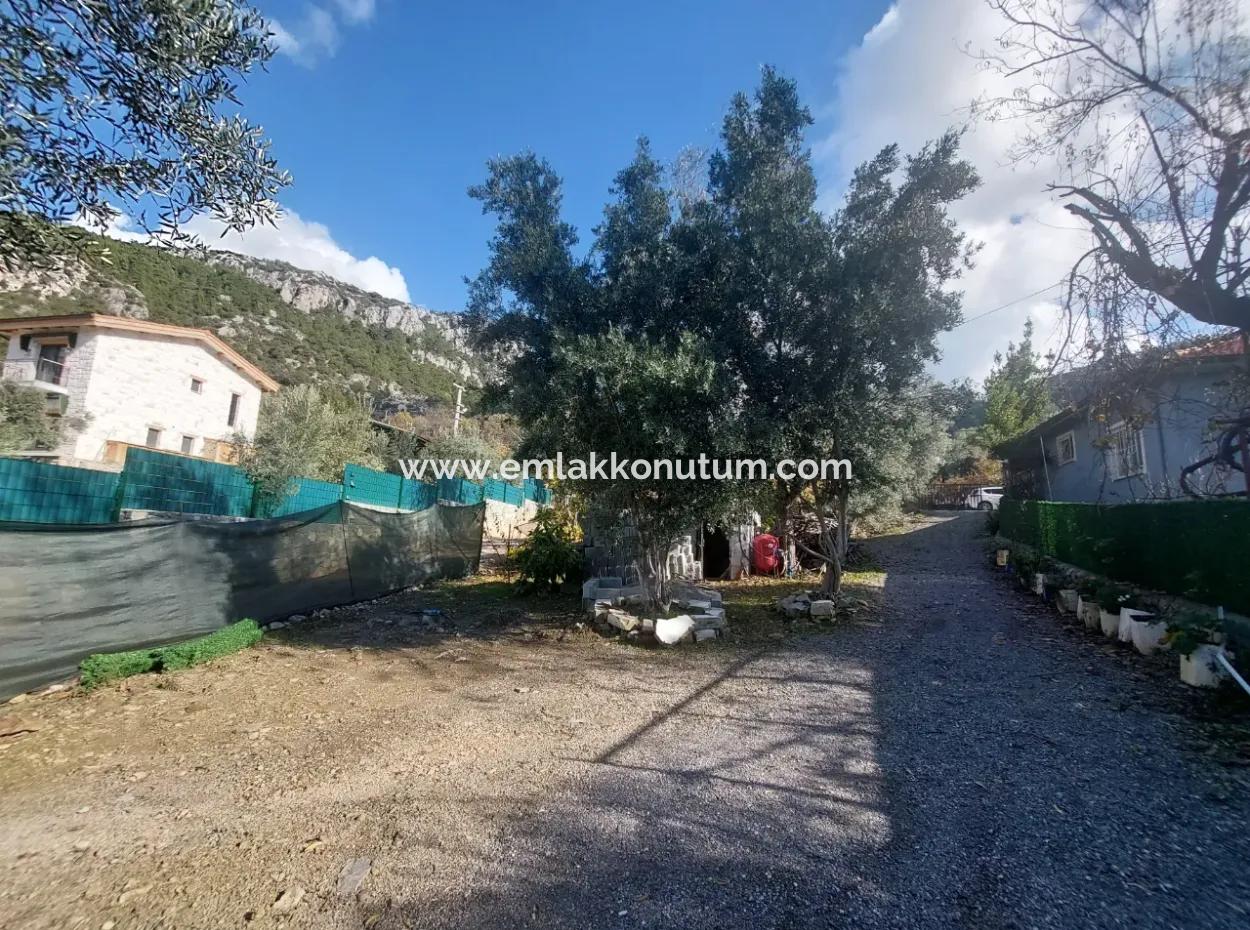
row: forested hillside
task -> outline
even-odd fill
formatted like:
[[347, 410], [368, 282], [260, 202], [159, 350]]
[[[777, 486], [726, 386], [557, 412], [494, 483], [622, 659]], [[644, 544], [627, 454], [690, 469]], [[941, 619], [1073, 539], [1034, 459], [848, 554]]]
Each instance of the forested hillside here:
[[382, 408], [422, 408], [424, 399], [442, 402], [454, 397], [454, 383], [462, 376], [472, 384], [477, 378], [455, 315], [440, 314], [370, 294], [320, 275], [276, 262], [265, 262], [227, 253], [208, 253], [205, 260], [133, 243], [96, 239], [81, 258], [54, 270], [33, 270], [10, 276], [0, 286], [0, 317], [61, 313], [104, 312], [140, 317], [159, 322], [212, 329], [283, 384], [318, 382], [367, 392]]

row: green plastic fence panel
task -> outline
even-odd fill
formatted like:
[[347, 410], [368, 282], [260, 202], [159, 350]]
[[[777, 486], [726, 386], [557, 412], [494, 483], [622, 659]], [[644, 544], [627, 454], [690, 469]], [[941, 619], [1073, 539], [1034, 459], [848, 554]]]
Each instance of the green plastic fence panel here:
[[86, 524], [107, 523], [113, 520], [118, 501], [119, 477], [118, 473], [68, 467], [19, 459], [0, 459], [0, 521], [9, 521], [54, 524]]
[[327, 482], [309, 478], [300, 478], [296, 480], [295, 490], [280, 503], [269, 516], [280, 517], [316, 509], [343, 500], [344, 485], [332, 482]]
[[405, 479], [402, 484], [400, 508], [405, 510], [416, 511], [427, 509], [436, 503], [438, 497], [437, 486], [431, 483], [407, 480]]
[[399, 508], [401, 500], [402, 478], [397, 475], [377, 471], [349, 463], [345, 468], [344, 481], [344, 500], [391, 508]]
[[190, 457], [163, 453], [147, 449], [129, 448], [121, 478], [121, 508], [130, 509], [233, 516], [250, 516], [253, 500], [253, 485], [238, 467]]
[[461, 478], [451, 478], [438, 481], [438, 500], [464, 504], [475, 504], [483, 502], [485, 498], [483, 485]]
[[1250, 534], [1250, 502], [1239, 500], [1159, 502], [1105, 506], [1094, 504], [1003, 500], [1000, 512], [1000, 533], [1007, 538], [1029, 544], [1046, 555], [1110, 578], [1250, 614], [1250, 573], [1245, 570], [1245, 546]]

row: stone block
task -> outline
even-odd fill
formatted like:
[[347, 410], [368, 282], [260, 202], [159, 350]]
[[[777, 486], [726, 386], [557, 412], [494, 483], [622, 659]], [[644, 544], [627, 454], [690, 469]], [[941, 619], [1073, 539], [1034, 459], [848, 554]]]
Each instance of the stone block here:
[[699, 630], [712, 629], [717, 630], [724, 629], [727, 624], [724, 616], [714, 616], [706, 614], [702, 614], [693, 616], [695, 629]]
[[627, 632], [633, 631], [641, 626], [641, 620], [637, 617], [619, 610], [610, 610], [607, 616], [607, 623], [614, 628]]
[[813, 618], [833, 618], [836, 614], [834, 601], [830, 600], [818, 600], [812, 602], [810, 606], [810, 613]]

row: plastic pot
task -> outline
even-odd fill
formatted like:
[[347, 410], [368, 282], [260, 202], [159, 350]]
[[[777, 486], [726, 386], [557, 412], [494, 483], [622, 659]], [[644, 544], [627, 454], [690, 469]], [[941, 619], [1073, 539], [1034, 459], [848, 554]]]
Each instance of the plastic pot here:
[[1133, 626], [1132, 617], [1129, 613], [1130, 609], [1125, 608], [1121, 608], [1117, 633], [1119, 641], [1128, 644], [1132, 644], [1133, 640]]
[[1160, 650], [1163, 646], [1162, 641], [1167, 632], [1167, 621], [1157, 620], [1152, 612], [1123, 608], [1121, 612], [1122, 622], [1125, 615], [1128, 615], [1131, 631], [1131, 640], [1135, 648], [1144, 655], [1150, 655]]
[[1181, 655], [1179, 663], [1180, 678], [1183, 682], [1194, 687], [1213, 688], [1218, 686], [1227, 674], [1225, 670], [1216, 660], [1223, 646], [1211, 644], [1201, 644], [1190, 655]]
[[1118, 636], [1119, 624], [1119, 616], [1118, 612], [1109, 612], [1100, 608], [1100, 628], [1103, 634], [1109, 638], [1115, 638]]

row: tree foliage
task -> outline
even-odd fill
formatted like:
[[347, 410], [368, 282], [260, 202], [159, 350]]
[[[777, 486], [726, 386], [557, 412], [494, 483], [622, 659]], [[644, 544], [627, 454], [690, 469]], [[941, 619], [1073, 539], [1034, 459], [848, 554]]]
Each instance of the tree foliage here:
[[275, 217], [274, 197], [290, 180], [273, 161], [261, 129], [226, 111], [237, 104], [237, 82], [274, 53], [260, 14], [241, 0], [9, 0], [0, 7], [0, 103], [4, 122], [0, 142], [0, 261], [28, 260], [62, 252], [75, 241], [75, 230], [62, 224], [81, 215], [103, 226], [113, 217], [115, 205], [131, 214], [144, 229], [176, 236], [181, 223], [197, 213], [210, 213], [234, 231]]
[[1043, 154], [1057, 158], [1061, 175], [1052, 189], [1069, 202], [1065, 208], [1091, 231], [1095, 246], [1077, 263], [1070, 278], [1069, 307], [1090, 322], [1088, 340], [1094, 353], [1118, 353], [1147, 337], [1164, 342], [1186, 333], [1196, 323], [1250, 329], [1250, 257], [1246, 250], [1250, 201], [1250, 38], [1244, 5], [1236, 0], [1083, 0], [990, 0], [1007, 26], [996, 51], [983, 57], [1017, 87], [1009, 94], [980, 103], [990, 119], [1023, 119], [1029, 128], [1019, 142], [1017, 157], [1033, 161]]
[[1006, 354], [996, 354], [994, 367], [984, 384], [985, 398], [985, 420], [978, 433], [981, 445], [990, 449], [1023, 433], [1044, 420], [1054, 411], [1046, 381], [1046, 374], [1034, 349], [1032, 341], [1033, 329], [1031, 321], [1026, 321], [1021, 342], [1009, 344]]
[[433, 462], [443, 462], [449, 467], [457, 461], [484, 463], [488, 474], [494, 475], [501, 459], [501, 450], [473, 429], [464, 429], [458, 434], [450, 434], [432, 439], [408, 457]]
[[512, 560], [519, 574], [518, 583], [523, 590], [558, 591], [562, 583], [579, 575], [581, 568], [581, 556], [575, 544], [577, 540], [576, 526], [561, 509], [549, 507], [541, 510], [536, 514], [532, 531], [513, 553]]
[[323, 390], [313, 385], [299, 385], [267, 396], [263, 399], [255, 437], [238, 436], [235, 440], [240, 448], [239, 464], [265, 498], [276, 502], [292, 491], [294, 478], [305, 477], [326, 481], [341, 481], [345, 464], [353, 463], [381, 470], [386, 464], [386, 440], [371, 425], [368, 408], [360, 398]]
[[[470, 191], [497, 220], [489, 264], [471, 284], [471, 310], [481, 346], [509, 350], [502, 381], [487, 392], [486, 401], [517, 416], [530, 450], [569, 457], [616, 452], [621, 458], [842, 458], [915, 463], [922, 433], [939, 423], [930, 404], [908, 402], [941, 331], [958, 321], [959, 296], [947, 287], [969, 262], [972, 250], [946, 214], [946, 207], [977, 185], [976, 174], [958, 156], [958, 137], [949, 134], [906, 159], [891, 145], [855, 173], [844, 207], [830, 218], [817, 209], [817, 185], [802, 134], [811, 121], [793, 83], [767, 68], [754, 98], [738, 94], [724, 119], [721, 147], [709, 156], [705, 191], [693, 191], [687, 164], [673, 189], [644, 139], [632, 163], [619, 173], [587, 258], [575, 257], [576, 232], [561, 219], [559, 178], [548, 164], [530, 153], [490, 163], [488, 180]], [[800, 500], [843, 538], [823, 551], [836, 587], [848, 518], [851, 483], [696, 481], [654, 479], [585, 481], [577, 490], [608, 513], [629, 513], [642, 539], [647, 574], [660, 575], [670, 541], [703, 519], [717, 519], [767, 489], [783, 513]], [[868, 467], [862, 486], [899, 486], [900, 468]]]
[[49, 449], [55, 446], [59, 435], [58, 422], [46, 414], [47, 400], [43, 392], [9, 382], [0, 382], [0, 453], [7, 453]]

